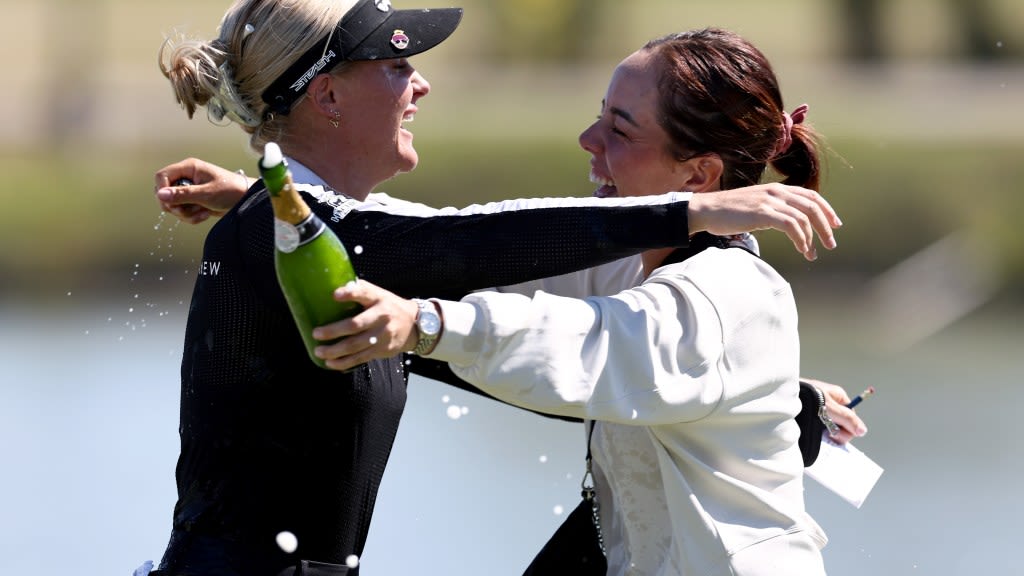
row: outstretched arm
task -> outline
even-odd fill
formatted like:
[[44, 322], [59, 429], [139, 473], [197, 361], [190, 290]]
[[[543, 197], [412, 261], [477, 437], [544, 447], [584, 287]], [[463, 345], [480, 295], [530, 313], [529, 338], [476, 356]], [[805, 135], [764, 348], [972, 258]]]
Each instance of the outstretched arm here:
[[[841, 226], [841, 221], [827, 201], [818, 193], [808, 189], [776, 183], [769, 183], [727, 191], [694, 195], [688, 208], [689, 232], [707, 231], [717, 235], [727, 235], [766, 229], [776, 229], [786, 234], [799, 252], [810, 261], [817, 257], [813, 239], [816, 232], [827, 250], [836, 246], [832, 229]], [[155, 194], [163, 209], [188, 223], [199, 223], [213, 216], [221, 216], [243, 196], [253, 180], [200, 159], [189, 158], [161, 168], [155, 175]], [[183, 178], [191, 180], [193, 185], [176, 186], [172, 184]]]
[[[329, 345], [323, 345], [317, 349], [317, 356], [325, 358], [329, 368], [343, 370], [375, 358], [392, 356], [398, 353], [411, 351], [416, 345], [417, 335], [414, 327], [417, 308], [416, 303], [401, 298], [368, 282], [358, 282], [338, 289], [334, 295], [340, 300], [352, 300], [364, 305], [364, 311], [357, 316], [316, 329], [313, 334], [320, 340], [329, 340], [340, 337], [345, 338]], [[840, 427], [840, 433], [832, 439], [841, 444], [868, 433], [866, 425], [853, 409], [846, 408], [851, 399], [841, 386], [813, 379], [802, 378], [818, 387], [825, 393], [826, 407], [831, 417]], [[430, 366], [431, 360], [415, 358], [426, 366]], [[471, 387], [459, 386], [465, 389], [476, 391]], [[421, 373], [428, 377], [437, 378], [429, 374]]]

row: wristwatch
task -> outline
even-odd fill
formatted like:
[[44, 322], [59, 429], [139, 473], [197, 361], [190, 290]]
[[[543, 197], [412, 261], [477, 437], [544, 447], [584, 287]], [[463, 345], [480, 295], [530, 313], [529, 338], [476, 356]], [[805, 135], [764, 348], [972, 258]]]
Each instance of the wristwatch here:
[[435, 303], [430, 301], [418, 299], [412, 299], [418, 305], [418, 311], [415, 319], [415, 323], [418, 331], [418, 342], [412, 353], [419, 355], [425, 354], [433, 349], [440, 335], [443, 324]]

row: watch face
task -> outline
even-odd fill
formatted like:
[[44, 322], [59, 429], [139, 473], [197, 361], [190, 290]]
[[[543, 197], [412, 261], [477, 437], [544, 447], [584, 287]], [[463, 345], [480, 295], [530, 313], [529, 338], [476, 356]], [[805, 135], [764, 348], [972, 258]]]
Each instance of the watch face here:
[[418, 327], [423, 334], [430, 335], [436, 335], [440, 330], [440, 319], [436, 313], [428, 310], [422, 310], [418, 322]]

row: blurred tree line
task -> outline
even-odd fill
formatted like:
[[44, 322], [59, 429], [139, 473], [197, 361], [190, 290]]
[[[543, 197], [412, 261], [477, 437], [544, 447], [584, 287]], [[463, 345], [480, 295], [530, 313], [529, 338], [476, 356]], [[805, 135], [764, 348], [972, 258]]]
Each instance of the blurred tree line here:
[[[958, 40], [958, 50], [951, 56], [958, 56], [967, 60], [983, 62], [1007, 59], [1017, 51], [1003, 45], [1001, 39], [1005, 34], [1003, 25], [1020, 26], [1024, 23], [1001, 19], [997, 7], [989, 0], [940, 0], [948, 14], [950, 24], [944, 31]], [[838, 13], [839, 27], [843, 41], [843, 55], [850, 60], [866, 63], [880, 63], [887, 60], [888, 54], [884, 32], [889, 7], [893, 4], [890, 0], [840, 0]]]
[[[586, 57], [595, 44], [602, 41], [602, 35], [594, 34], [610, 17], [614, 3], [607, 0], [482, 0], [489, 14], [494, 33], [484, 48], [499, 62], [520, 61], [558, 63], [576, 62]], [[991, 0], [938, 0], [946, 14], [944, 34], [956, 39], [952, 53], [947, 55], [970, 61], [987, 62], [1019, 57], [1021, 52], [1017, 47], [1003, 44], [1001, 39], [1011, 32], [1018, 32], [1024, 23], [1005, 16], [1000, 4]], [[842, 58], [855, 62], [877, 64], [886, 62], [892, 55], [886, 26], [895, 3], [890, 0], [838, 0], [831, 10], [840, 39], [839, 51]]]

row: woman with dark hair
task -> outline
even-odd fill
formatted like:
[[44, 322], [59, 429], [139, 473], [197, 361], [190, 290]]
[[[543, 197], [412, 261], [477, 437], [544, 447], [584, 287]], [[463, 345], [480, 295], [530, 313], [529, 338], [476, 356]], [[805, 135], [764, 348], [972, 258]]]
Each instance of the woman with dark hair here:
[[[438, 341], [425, 357], [447, 361], [457, 375], [499, 399], [533, 410], [587, 421], [599, 520], [610, 575], [817, 576], [825, 574], [821, 553], [827, 537], [804, 508], [803, 461], [798, 444], [800, 346], [796, 306], [789, 284], [739, 236], [699, 233], [686, 248], [649, 249], [640, 256], [642, 283], [609, 297], [569, 298], [539, 291], [530, 296], [483, 291], [457, 301], [429, 300], [443, 326]], [[816, 133], [806, 122], [807, 106], [786, 113], [774, 71], [762, 53], [741, 37], [717, 28], [659, 37], [622, 61], [613, 73], [598, 120], [580, 135], [580, 145], [591, 154], [591, 176], [601, 197], [626, 197], [673, 189], [694, 190], [695, 195], [760, 181], [769, 165], [789, 183], [814, 188], [821, 177]], [[416, 319], [424, 316], [423, 304], [398, 298], [366, 281], [340, 288], [335, 297], [362, 303], [367, 309], [359, 316], [316, 329], [318, 338], [346, 337], [317, 351], [332, 367], [343, 369], [373, 356], [411, 350], [418, 339]], [[387, 337], [369, 343], [365, 331]]]

